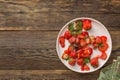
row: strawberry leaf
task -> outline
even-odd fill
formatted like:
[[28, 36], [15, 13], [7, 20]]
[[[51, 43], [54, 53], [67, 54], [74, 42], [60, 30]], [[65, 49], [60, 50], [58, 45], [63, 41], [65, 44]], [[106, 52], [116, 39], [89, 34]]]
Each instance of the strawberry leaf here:
[[82, 33], [82, 29], [79, 29], [77, 32], [77, 34], [81, 34]]
[[86, 64], [86, 63], [90, 62], [90, 58], [85, 58], [83, 63]]
[[78, 24], [78, 29], [80, 29], [81, 31], [82, 27], [82, 21], [80, 21], [82, 20], [78, 21], [77, 26]]
[[76, 30], [72, 30], [74, 31], [70, 31], [70, 32], [72, 36], [76, 36], [77, 34]]
[[74, 29], [74, 23], [70, 23], [68, 29], [69, 31], [73, 31]]

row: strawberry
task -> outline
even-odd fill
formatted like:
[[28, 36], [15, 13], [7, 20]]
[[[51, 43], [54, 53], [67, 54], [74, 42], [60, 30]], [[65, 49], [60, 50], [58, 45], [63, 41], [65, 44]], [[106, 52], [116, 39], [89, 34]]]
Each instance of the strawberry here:
[[102, 43], [102, 41], [100, 37], [98, 35], [95, 39], [95, 43], [100, 44]]
[[93, 47], [94, 49], [98, 47], [98, 44], [94, 42], [93, 45]]
[[75, 52], [71, 52], [70, 55], [70, 57], [76, 59], [77, 56]]
[[67, 30], [64, 35], [64, 37], [67, 39], [69, 39], [73, 36], [69, 33], [71, 32]]
[[81, 54], [79, 52], [77, 55], [78, 60], [79, 59], [81, 58]]
[[62, 59], [67, 60], [69, 58], [68, 54], [64, 53], [62, 55]]
[[76, 42], [74, 43], [79, 44], [79, 40], [80, 42], [79, 38], [76, 38]]
[[108, 48], [108, 44], [106, 43], [101, 43], [103, 44], [99, 45], [98, 49], [100, 50], [98, 51], [105, 52]]
[[84, 39], [86, 39], [88, 36], [89, 38], [89, 36], [88, 32], [85, 31], [81, 33], [84, 35]]
[[84, 54], [92, 55], [91, 54], [93, 53], [93, 49], [89, 47], [84, 50]]
[[84, 60], [81, 58], [77, 60], [77, 64], [81, 66], [82, 65], [83, 65]]
[[59, 38], [59, 42], [62, 48], [66, 47], [65, 46], [65, 40], [64, 36], [60, 36]]
[[90, 69], [87, 65], [83, 65], [82, 67], [81, 65], [81, 70], [84, 71], [84, 70], [89, 71]]
[[99, 65], [98, 58], [100, 57], [97, 56], [93, 58], [92, 58], [90, 62], [93, 67], [98, 67]]
[[104, 60], [107, 58], [107, 54], [104, 52], [102, 52], [100, 58]]
[[77, 34], [77, 38], [82, 39], [84, 38], [84, 35], [83, 34], [79, 34], [78, 36]]
[[86, 46], [87, 43], [86, 42], [84, 39], [80, 39], [80, 46], [82, 47]]
[[69, 58], [68, 61], [69, 65], [74, 66], [76, 62], [76, 60], [72, 58]]
[[69, 39], [69, 43], [74, 44], [72, 43], [76, 43], [76, 38], [73, 36]]
[[102, 36], [100, 37], [102, 41], [102, 42], [106, 42], [107, 41], [107, 37], [106, 36]]
[[92, 28], [91, 21], [92, 20], [84, 19], [83, 22], [83, 28], [86, 30], [88, 30]]
[[69, 55], [70, 54], [68, 50], [64, 50], [64, 53]]
[[72, 45], [71, 44], [68, 48], [68, 52], [71, 53], [73, 50], [74, 52], [75, 47]]
[[84, 70], [89, 71], [91, 69], [86, 65], [84, 65]]

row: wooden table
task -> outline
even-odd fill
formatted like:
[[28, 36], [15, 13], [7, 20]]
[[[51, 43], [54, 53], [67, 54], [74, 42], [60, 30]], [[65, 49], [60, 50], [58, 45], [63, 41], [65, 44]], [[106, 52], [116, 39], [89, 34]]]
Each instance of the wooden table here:
[[65, 23], [72, 19], [79, 17], [91, 17], [96, 19], [103, 23], [107, 28], [109, 31], [111, 35], [113, 44], [112, 53], [109, 60], [108, 61], [105, 65], [104, 67], [112, 63], [113, 59], [116, 59], [117, 56], [120, 56], [120, 0], [0, 0], [0, 80], [97, 80], [100, 70], [87, 74], [82, 74], [71, 71], [62, 64], [57, 55], [55, 46], [56, 40], [56, 38], [60, 29], [62, 28]]

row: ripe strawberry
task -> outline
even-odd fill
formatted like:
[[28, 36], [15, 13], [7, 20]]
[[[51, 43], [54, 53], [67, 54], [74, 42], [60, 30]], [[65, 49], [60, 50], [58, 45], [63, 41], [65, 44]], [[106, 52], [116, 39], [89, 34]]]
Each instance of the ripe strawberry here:
[[100, 37], [102, 41], [102, 42], [106, 42], [107, 41], [107, 37], [106, 36], [102, 36]]
[[86, 65], [84, 65], [84, 70], [89, 71], [91, 69]]
[[78, 36], [77, 34], [77, 38], [82, 39], [84, 38], [84, 35], [83, 34], [79, 34]]
[[81, 58], [81, 54], [79, 52], [77, 55], [78, 60], [79, 59]]
[[70, 54], [68, 50], [64, 50], [64, 53], [69, 55]]
[[92, 55], [91, 54], [93, 53], [93, 49], [89, 47], [88, 47], [84, 50], [84, 54]]
[[66, 39], [70, 39], [72, 36], [70, 32], [70, 31], [67, 30], [64, 35], [64, 36]]
[[68, 54], [64, 53], [62, 55], [62, 59], [67, 60], [69, 58]]
[[82, 47], [86, 46], [87, 43], [86, 42], [84, 39], [80, 39], [80, 46]]
[[83, 36], [84, 34], [84, 39], [88, 38], [89, 36], [88, 32], [86, 31], [82, 32]]
[[64, 36], [60, 36], [59, 38], [59, 42], [62, 48], [66, 47], [65, 46], [65, 40]]
[[103, 44], [99, 45], [98, 49], [102, 52], [105, 52], [108, 48], [108, 44], [106, 43], [101, 43]]
[[75, 52], [72, 51], [70, 54], [70, 57], [76, 59], [77, 56]]
[[75, 49], [73, 45], [71, 45], [68, 47], [68, 51], [70, 54], [73, 50], [74, 52], [74, 48]]
[[107, 54], [104, 52], [102, 52], [100, 58], [104, 60], [107, 58]]
[[100, 44], [102, 43], [102, 41], [100, 37], [98, 35], [95, 39], [95, 43]]
[[74, 66], [76, 62], [76, 60], [72, 58], [69, 58], [68, 61], [69, 65]]
[[98, 55], [97, 57], [92, 58], [90, 62], [93, 67], [98, 67], [99, 66], [98, 57], [99, 59]]
[[76, 42], [74, 43], [79, 44], [80, 41], [79, 38], [76, 38]]
[[71, 44], [76, 43], [76, 39], [73, 35], [69, 40], [69, 41]]
[[84, 70], [89, 71], [90, 69], [87, 65], [83, 65], [82, 67], [81, 65], [81, 70], [84, 71]]
[[79, 53], [80, 53], [80, 54], [84, 52], [84, 49], [80, 49], [76, 52]]
[[83, 28], [86, 30], [88, 30], [92, 28], [91, 21], [92, 20], [84, 19], [83, 22]]
[[94, 42], [93, 45], [93, 47], [94, 49], [98, 47], [98, 44]]
[[84, 60], [81, 58], [77, 60], [77, 64], [81, 66], [82, 65], [83, 65]]

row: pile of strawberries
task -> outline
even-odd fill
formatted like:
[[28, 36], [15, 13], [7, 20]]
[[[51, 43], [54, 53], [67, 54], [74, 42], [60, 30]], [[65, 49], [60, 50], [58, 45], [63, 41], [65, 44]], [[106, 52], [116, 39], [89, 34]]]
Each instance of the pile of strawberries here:
[[[78, 20], [73, 22], [68, 25], [68, 30], [65, 31], [64, 35], [59, 37], [59, 42], [62, 48], [66, 47], [65, 46], [65, 39], [69, 41], [70, 44], [67, 50], [66, 49], [62, 55], [62, 59], [66, 60], [66, 62], [67, 60], [69, 65], [73, 66], [77, 63], [80, 67], [82, 71], [86, 70], [89, 71], [90, 69], [88, 65], [89, 62], [94, 68], [95, 68], [99, 66], [99, 62], [98, 59], [100, 59], [105, 60], [107, 57], [106, 50], [108, 49], [107, 38], [106, 36], [99, 36], [89, 35], [88, 30], [92, 29], [92, 27], [91, 20], [85, 19], [83, 20]], [[92, 58], [91, 57], [92, 54], [94, 54], [93, 51], [93, 49], [97, 49], [102, 53]]]

